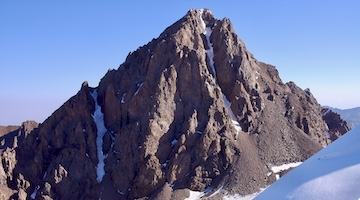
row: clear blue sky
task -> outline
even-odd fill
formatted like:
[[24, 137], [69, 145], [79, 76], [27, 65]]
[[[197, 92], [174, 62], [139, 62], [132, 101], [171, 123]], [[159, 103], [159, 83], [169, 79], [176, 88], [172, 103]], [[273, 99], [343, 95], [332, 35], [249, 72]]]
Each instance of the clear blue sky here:
[[62, 1], [49, 0], [19, 1], [1, 0], [0, 8], [0, 125], [19, 124], [25, 120], [31, 119], [42, 122], [67, 100], [78, 92], [83, 81], [87, 80], [94, 88], [109, 68], [117, 68], [125, 59], [128, 53], [149, 42], [152, 38], [156, 38], [167, 27], [183, 16], [192, 8], [210, 8], [217, 19], [230, 18], [237, 33], [257, 59], [276, 66], [283, 81], [293, 81], [303, 89], [309, 88], [321, 104], [341, 108], [360, 107], [359, 79], [360, 69], [360, 1], [318, 0], [320, 1], [306, 0], [297, 1], [283, 0], [219, 1], [192, 0], [174, 1], [125, 1], [66, 0]]

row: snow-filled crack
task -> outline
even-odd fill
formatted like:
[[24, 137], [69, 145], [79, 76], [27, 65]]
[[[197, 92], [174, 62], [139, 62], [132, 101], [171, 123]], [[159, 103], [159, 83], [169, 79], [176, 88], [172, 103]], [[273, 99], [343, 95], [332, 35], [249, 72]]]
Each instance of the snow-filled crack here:
[[235, 128], [237, 133], [235, 134], [237, 134], [242, 130], [240, 125], [237, 120], [237, 119], [232, 111], [230, 105], [231, 107], [231, 103], [229, 102], [224, 94], [222, 94], [223, 102], [224, 100], [225, 108], [227, 109], [229, 116], [230, 114], [231, 120]]
[[107, 130], [104, 123], [104, 116], [101, 110], [101, 106], [98, 104], [97, 100], [98, 94], [96, 89], [95, 91], [91, 93], [92, 96], [95, 102], [95, 110], [93, 115], [92, 116], [96, 125], [97, 129], [97, 137], [96, 141], [98, 160], [99, 160], [96, 170], [97, 168], [97, 180], [100, 184], [105, 174], [104, 165], [105, 167], [104, 159], [108, 156], [103, 154], [102, 148], [103, 144], [103, 137], [105, 134]]
[[[206, 53], [208, 58], [209, 58], [209, 62], [211, 70], [217, 84], [217, 79], [216, 70], [214, 66], [214, 54], [213, 45], [210, 40], [210, 37], [212, 33], [212, 31], [211, 27], [207, 27], [202, 17], [203, 10], [200, 10], [200, 21], [204, 30], [203, 34], [205, 35], [207, 43], [208, 49], [206, 49]], [[227, 99], [225, 95], [221, 92], [225, 107], [227, 111], [230, 116], [232, 122], [235, 128], [236, 132], [236, 136], [241, 131], [241, 127], [237, 120], [237, 119], [231, 109], [231, 104]]]
[[172, 146], [175, 146], [178, 141], [177, 139], [176, 141], [175, 137], [171, 143]]
[[125, 92], [122, 96], [121, 101], [122, 104], [125, 103], [125, 98], [126, 94]]
[[134, 94], [135, 97], [139, 92], [144, 83], [138, 83], [137, 85], [138, 89], [137, 90]]
[[207, 45], [209, 49], [206, 49], [206, 52], [209, 59], [210, 65], [210, 67], [215, 78], [216, 80], [216, 71], [214, 65], [214, 55], [213, 46], [210, 40], [210, 37], [212, 33], [212, 29], [210, 27], [206, 27], [206, 25], [202, 17], [202, 14], [203, 10], [200, 10], [200, 18], [202, 26], [204, 30], [203, 34], [205, 35], [207, 43]]

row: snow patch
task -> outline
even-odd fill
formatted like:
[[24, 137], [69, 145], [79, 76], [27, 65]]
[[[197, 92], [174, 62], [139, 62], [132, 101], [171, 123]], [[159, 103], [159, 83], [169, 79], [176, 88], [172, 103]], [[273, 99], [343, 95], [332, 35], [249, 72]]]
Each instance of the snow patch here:
[[294, 168], [300, 165], [301, 164], [303, 163], [301, 162], [294, 162], [296, 163], [283, 164], [283, 165], [271, 167], [271, 171], [274, 173], [278, 173], [282, 171], [286, 170], [290, 168]]
[[207, 45], [209, 49], [206, 50], [207, 55], [209, 59], [210, 65], [210, 67], [215, 78], [216, 80], [216, 71], [214, 65], [214, 55], [213, 46], [210, 40], [210, 37], [212, 33], [212, 29], [210, 27], [206, 27], [206, 25], [202, 17], [203, 10], [200, 10], [200, 21], [204, 30], [203, 34], [205, 35], [207, 43]]
[[260, 74], [258, 71], [255, 71], [255, 79], [257, 80]]
[[[213, 191], [213, 188], [211, 187], [209, 188], [208, 188], [203, 192], [188, 190], [190, 191], [190, 195], [189, 197], [184, 199], [185, 200], [199, 200], [203, 199], [203, 197]], [[221, 187], [216, 191], [214, 193], [207, 197], [208, 198], [212, 197], [219, 193], [223, 190], [223, 186]]]
[[211, 69], [214, 76], [215, 78], [216, 76], [216, 71], [214, 65], [214, 56], [213, 45], [210, 40], [210, 38], [212, 31], [210, 27], [206, 27], [204, 33], [202, 33], [206, 36], [207, 44], [209, 48], [210, 49], [206, 50], [207, 55], [209, 59]]
[[204, 9], [200, 9], [199, 12], [200, 10], [200, 21], [203, 28], [204, 30], [206, 27], [206, 25], [202, 17], [202, 16]]
[[190, 195], [189, 197], [184, 199], [185, 200], [200, 200], [201, 198], [204, 194], [204, 192], [194, 191], [188, 190], [190, 191]]
[[223, 200], [252, 200], [263, 191], [267, 188], [261, 188], [260, 191], [255, 193], [243, 196], [239, 194], [233, 195], [227, 195], [223, 197]]
[[214, 196], [221, 192], [223, 190], [223, 186], [219, 188], [219, 189], [209, 196], [209, 198]]
[[210, 65], [210, 67], [215, 78], [216, 78], [216, 71], [214, 65], [214, 55], [213, 46], [210, 40], [210, 36], [212, 32], [211, 28], [207, 27], [206, 27], [204, 32], [202, 33], [206, 36], [207, 44], [209, 48], [209, 49], [206, 50], [207, 55], [209, 59]]
[[324, 116], [328, 114], [331, 110], [329, 109], [326, 109], [322, 110], [321, 114], [322, 112], [322, 116]]
[[125, 92], [122, 96], [121, 101], [121, 103], [125, 103], [125, 98], [126, 94]]
[[236, 134], [236, 135], [242, 130], [240, 125], [237, 120], [234, 114], [231, 109], [231, 103], [229, 102], [224, 94], [222, 94], [222, 96], [225, 106], [226, 109], [231, 118], [233, 124], [235, 128], [237, 133]]
[[177, 141], [175, 138], [171, 143], [172, 146], [176, 145]]
[[103, 144], [103, 137], [105, 134], [107, 130], [104, 124], [104, 116], [101, 110], [101, 106], [98, 104], [97, 100], [98, 94], [96, 89], [95, 91], [91, 93], [92, 96], [95, 102], [95, 110], [93, 115], [92, 116], [96, 125], [97, 129], [97, 137], [96, 141], [97, 149], [98, 160], [99, 160], [97, 167], [97, 180], [100, 184], [105, 174], [104, 165], [105, 167], [104, 159], [108, 156], [103, 154], [102, 148]]
[[36, 197], [37, 192], [40, 187], [41, 186], [37, 185], [34, 190], [32, 194], [30, 196], [31, 199], [35, 199]]
[[257, 193], [253, 194], [252, 194], [244, 196], [238, 195], [240, 194], [225, 196], [223, 198], [223, 200], [252, 200], [256, 197]]
[[278, 174], [275, 175], [276, 180], [279, 180], [280, 179], [280, 175]]
[[169, 160], [166, 160], [161, 166], [163, 167], [161, 168], [166, 168], [168, 163], [169, 163]]
[[138, 83], [137, 85], [138, 89], [137, 90], [134, 94], [135, 97], [139, 92], [144, 83]]
[[36, 187], [34, 191], [31, 195], [30, 194], [31, 199], [35, 199], [37, 191]]

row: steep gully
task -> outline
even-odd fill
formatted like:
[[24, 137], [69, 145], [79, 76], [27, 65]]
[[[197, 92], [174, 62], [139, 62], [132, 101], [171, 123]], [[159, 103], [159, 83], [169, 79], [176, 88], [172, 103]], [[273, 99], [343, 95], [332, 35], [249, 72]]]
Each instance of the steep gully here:
[[[204, 30], [203, 34], [205, 35], [207, 43], [208, 49], [206, 49], [206, 52], [207, 56], [209, 59], [210, 68], [215, 79], [215, 80], [217, 84], [217, 79], [216, 70], [214, 66], [214, 54], [213, 45], [211, 42], [210, 37], [212, 33], [212, 31], [211, 27], [207, 27], [202, 16], [203, 14], [203, 10], [201, 9], [199, 13], [200, 16], [199, 17], [201, 21], [202, 26]], [[238, 133], [242, 131], [240, 125], [231, 109], [231, 104], [223, 93], [221, 92], [222, 97], [225, 105], [225, 107], [228, 113], [231, 118], [233, 124], [236, 131], [236, 137]]]

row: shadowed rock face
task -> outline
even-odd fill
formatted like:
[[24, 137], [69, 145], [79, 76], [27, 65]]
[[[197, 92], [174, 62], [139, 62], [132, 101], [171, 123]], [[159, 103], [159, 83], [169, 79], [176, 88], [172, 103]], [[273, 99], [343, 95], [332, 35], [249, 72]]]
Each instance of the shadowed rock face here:
[[342, 118], [339, 113], [334, 112], [329, 108], [323, 108], [322, 111], [323, 118], [324, 120], [327, 124], [329, 129], [328, 134], [329, 139], [332, 141], [334, 141], [350, 130], [351, 130], [351, 127], [349, 123], [342, 119]]
[[17, 191], [10, 189], [7, 185], [7, 180], [11, 180], [13, 175], [12, 172], [17, 162], [15, 151], [14, 149], [21, 145], [23, 141], [27, 138], [31, 131], [38, 127], [38, 123], [34, 121], [27, 121], [23, 122], [21, 126], [0, 126], [0, 153], [1, 157], [0, 170], [0, 199], [9, 199], [13, 194], [17, 192]]
[[38, 127], [38, 123], [34, 121], [25, 121], [27, 122], [23, 122], [21, 126], [0, 126], [0, 151], [2, 151], [6, 149], [7, 148], [14, 148], [18, 146], [28, 135], [32, 130]]
[[94, 171], [97, 161], [95, 142], [96, 134], [96, 128], [91, 115], [94, 110], [94, 103], [90, 94], [91, 89], [83, 86], [79, 93], [66, 102], [63, 106], [56, 111], [42, 124], [30, 133], [16, 149], [7, 149], [2, 157], [2, 162], [7, 180], [7, 186], [11, 189], [17, 191], [12, 198], [17, 198], [22, 199], [29, 198], [34, 191], [38, 191], [37, 195], [42, 198], [65, 199], [79, 199], [98, 195], [98, 186], [96, 182], [96, 175]]
[[[221, 187], [229, 193], [251, 194], [275, 180], [267, 176], [271, 166], [304, 160], [319, 150], [330, 142], [323, 133], [329, 130], [321, 115], [321, 108], [308, 89], [304, 91], [291, 82], [283, 84], [275, 67], [257, 61], [237, 36], [229, 19], [216, 20], [209, 10], [190, 10], [184, 17], [169, 27], [157, 38], [129, 54], [125, 62], [116, 70], [108, 71], [96, 88], [89, 88], [85, 82], [78, 94], [71, 98], [27, 137], [20, 146], [8, 150], [2, 156], [4, 176], [3, 186], [14, 192], [13, 197], [24, 198], [36, 195], [37, 199], [126, 199], [151, 197], [157, 199], [173, 199], [186, 197], [188, 193], [185, 188], [202, 191]], [[97, 182], [97, 166], [98, 162], [96, 138], [97, 127], [92, 116], [95, 110], [95, 100], [90, 94], [96, 89], [98, 94], [95, 99], [102, 109], [106, 131], [100, 148], [105, 156], [105, 175], [101, 182]]]

